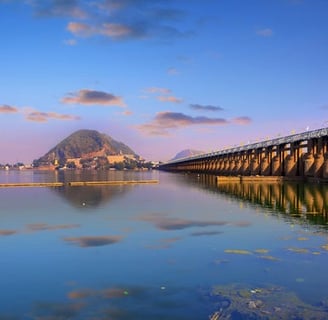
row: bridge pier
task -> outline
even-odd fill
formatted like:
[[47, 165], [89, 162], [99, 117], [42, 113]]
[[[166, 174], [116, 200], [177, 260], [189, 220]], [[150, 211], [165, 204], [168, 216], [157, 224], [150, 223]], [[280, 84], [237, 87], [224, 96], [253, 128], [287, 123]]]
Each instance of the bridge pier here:
[[270, 169], [269, 160], [267, 156], [266, 155], [263, 159], [262, 157], [261, 166], [261, 175], [263, 175], [267, 176], [271, 175], [270, 173]]
[[322, 174], [324, 179], [328, 179], [328, 153], [325, 153], [324, 158], [323, 170]]
[[252, 155], [250, 162], [250, 174], [253, 175], [259, 175], [259, 166], [258, 155], [255, 151], [255, 154]]
[[304, 155], [304, 162], [303, 160], [304, 166], [304, 176], [307, 177], [313, 177], [313, 168], [314, 158], [312, 153], [307, 153], [305, 154]]

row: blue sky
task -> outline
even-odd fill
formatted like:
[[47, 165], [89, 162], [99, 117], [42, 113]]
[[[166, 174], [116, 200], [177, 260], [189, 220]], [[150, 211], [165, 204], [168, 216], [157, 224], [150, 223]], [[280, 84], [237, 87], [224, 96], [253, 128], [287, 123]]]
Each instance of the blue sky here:
[[206, 152], [288, 134], [328, 126], [328, 0], [320, 0], [0, 0], [0, 34], [1, 38], [0, 63], [0, 116], [1, 122], [0, 163], [23, 161], [28, 163], [38, 158], [63, 139], [78, 129], [90, 129], [97, 130], [125, 143], [147, 160], [168, 160], [181, 150], [189, 148]]

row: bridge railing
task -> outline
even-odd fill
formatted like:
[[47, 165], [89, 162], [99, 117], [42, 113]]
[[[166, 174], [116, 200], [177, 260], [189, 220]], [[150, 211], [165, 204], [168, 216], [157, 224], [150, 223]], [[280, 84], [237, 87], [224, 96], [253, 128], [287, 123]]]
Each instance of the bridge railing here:
[[277, 146], [279, 145], [305, 141], [310, 139], [323, 137], [328, 135], [328, 127], [324, 128], [313, 130], [277, 138], [266, 140], [259, 142], [245, 145], [231, 148], [215, 151], [210, 153], [206, 153], [177, 159], [166, 162], [161, 165], [165, 165], [184, 162], [189, 161], [196, 160], [218, 156], [223, 155], [257, 149]]

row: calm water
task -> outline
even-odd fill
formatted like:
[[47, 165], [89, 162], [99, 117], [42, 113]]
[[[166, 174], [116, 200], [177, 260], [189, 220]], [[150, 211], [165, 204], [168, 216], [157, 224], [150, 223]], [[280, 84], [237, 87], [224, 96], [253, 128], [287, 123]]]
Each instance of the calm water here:
[[[223, 184], [218, 186], [211, 176], [184, 175], [159, 172], [77, 172], [0, 171], [0, 182], [34, 182], [91, 180], [158, 179], [160, 184], [137, 185], [47, 188], [0, 188], [0, 273], [0, 319], [114, 319], [209, 319], [217, 311], [221, 312], [220, 319], [291, 319], [290, 314], [297, 314], [294, 319], [303, 319], [299, 314], [311, 314], [312, 319], [328, 319], [328, 278], [326, 274], [328, 262], [328, 232], [327, 228], [328, 186], [296, 184]], [[261, 301], [255, 307], [251, 301]]]

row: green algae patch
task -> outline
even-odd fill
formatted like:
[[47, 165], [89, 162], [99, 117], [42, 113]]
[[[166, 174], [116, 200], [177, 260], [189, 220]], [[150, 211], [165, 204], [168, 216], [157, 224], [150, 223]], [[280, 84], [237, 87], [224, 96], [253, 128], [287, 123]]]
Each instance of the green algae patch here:
[[301, 248], [289, 247], [291, 248], [287, 248], [287, 250], [292, 252], [299, 253], [309, 253], [309, 250], [305, 248]]
[[258, 257], [265, 260], [275, 261], [279, 261], [281, 260], [273, 256], [269, 255], [262, 255]]
[[214, 261], [214, 264], [219, 265], [229, 263], [229, 260], [225, 259], [218, 259]]
[[233, 254], [246, 255], [250, 255], [253, 253], [247, 250], [233, 249], [227, 249], [223, 251], [226, 253]]
[[328, 251], [328, 244], [324, 244], [326, 245], [322, 245], [321, 248], [327, 251]]
[[297, 240], [300, 241], [307, 241], [310, 239], [306, 237], [298, 237]]
[[256, 253], [265, 254], [269, 252], [269, 250], [267, 249], [257, 249], [253, 251]]
[[252, 287], [248, 285], [240, 284], [231, 284], [227, 285], [218, 285], [213, 287], [210, 293], [210, 297], [213, 302], [213, 312], [209, 317], [210, 320], [246, 319], [263, 320], [276, 320], [305, 319], [311, 319], [322, 320], [327, 319], [327, 313], [328, 301], [326, 297], [319, 303], [315, 305], [308, 304], [299, 298], [294, 291], [289, 291], [285, 288], [276, 286]]

